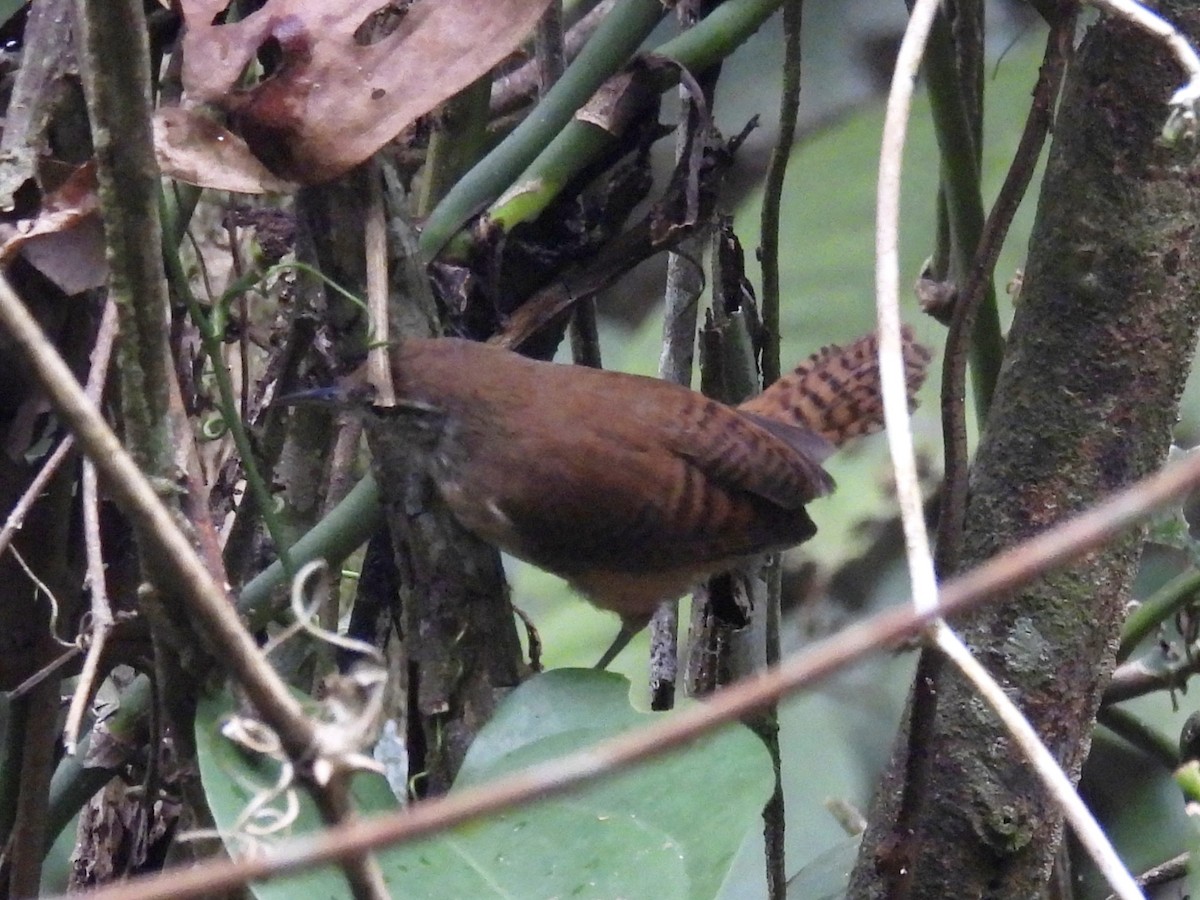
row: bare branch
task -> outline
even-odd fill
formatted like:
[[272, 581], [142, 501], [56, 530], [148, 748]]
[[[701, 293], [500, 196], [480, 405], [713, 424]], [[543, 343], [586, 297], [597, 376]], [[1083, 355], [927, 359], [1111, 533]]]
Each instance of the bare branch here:
[[718, 727], [767, 706], [784, 695], [827, 678], [865, 656], [912, 638], [940, 617], [965, 613], [1031, 582], [1047, 570], [1077, 560], [1121, 534], [1159, 508], [1200, 485], [1200, 458], [1197, 454], [1113, 495], [1109, 500], [1038, 535], [943, 585], [940, 605], [919, 613], [910, 606], [894, 607], [817, 644], [772, 669], [716, 693], [710, 699], [670, 715], [664, 721], [485, 785], [415, 804], [399, 812], [330, 829], [318, 835], [277, 845], [269, 857], [234, 862], [220, 861], [119, 885], [90, 895], [97, 900], [182, 900], [263, 878], [301, 871], [368, 849], [407, 842], [510, 807], [558, 794], [631, 764], [681, 747]]

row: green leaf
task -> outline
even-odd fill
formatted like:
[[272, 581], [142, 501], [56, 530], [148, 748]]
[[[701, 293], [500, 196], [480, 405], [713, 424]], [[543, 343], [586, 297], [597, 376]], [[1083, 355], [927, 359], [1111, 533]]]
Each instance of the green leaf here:
[[[761, 743], [746, 729], [734, 724], [682, 750], [561, 797], [547, 800], [377, 854], [390, 892], [406, 898], [486, 897], [706, 898], [715, 896], [745, 835], [756, 828], [772, 784], [771, 764]], [[610, 674], [579, 670], [559, 670], [531, 679], [506, 699], [471, 749], [456, 787], [481, 784], [500, 775], [581, 748], [657, 718], [630, 708], [627, 680]], [[228, 696], [203, 701], [197, 715], [197, 746], [206, 798], [221, 829], [229, 829], [257, 791], [276, 783], [279, 764], [249, 756], [219, 734], [220, 721], [232, 710]], [[346, 888], [340, 872], [330, 867], [252, 887], [257, 898], [344, 896]], [[356, 777], [353, 792], [361, 810], [369, 814], [397, 807], [383, 777], [366, 774]], [[319, 830], [320, 822], [306, 796], [288, 836]]]
[[[235, 857], [253, 851], [249, 845], [229, 834], [239, 817], [256, 796], [274, 786], [279, 778], [280, 764], [266, 757], [246, 752], [221, 734], [221, 725], [235, 711], [234, 703], [226, 691], [219, 695], [205, 697], [199, 704], [195, 720], [195, 736], [202, 783], [208, 805], [230, 852]], [[324, 868], [310, 871], [299, 876], [252, 886], [256, 897], [283, 900], [295, 900], [297, 888], [302, 887], [304, 897], [340, 897], [346, 893], [346, 883], [337, 868]], [[399, 806], [384, 777], [365, 772], [354, 779], [352, 791], [356, 807], [364, 813], [389, 811]], [[299, 813], [292, 826], [281, 833], [279, 839], [317, 831], [322, 827], [321, 819], [306, 795], [301, 797]], [[260, 838], [260, 847], [267, 847], [274, 839]], [[276, 801], [273, 806], [280, 809], [284, 802]]]
[[[761, 827], [760, 815], [773, 786], [770, 759], [760, 741], [746, 728], [733, 724], [686, 750], [670, 754], [547, 805], [568, 804], [581, 814], [572, 838], [556, 835], [560, 846], [586, 848], [613, 820], [634, 823], [647, 831], [609, 860], [610, 878], [621, 871], [637, 873], [635, 882], [622, 890], [614, 881], [595, 895], [612, 897], [671, 896], [670, 867], [655, 871], [649, 836], [660, 831], [683, 863], [687, 888], [679, 897], [715, 897], [746, 834]], [[621, 676], [591, 670], [559, 669], [530, 680], [504, 702], [470, 750], [456, 786], [473, 784], [592, 744], [620, 732], [654, 721], [662, 714], [638, 713], [628, 703], [629, 682]]]

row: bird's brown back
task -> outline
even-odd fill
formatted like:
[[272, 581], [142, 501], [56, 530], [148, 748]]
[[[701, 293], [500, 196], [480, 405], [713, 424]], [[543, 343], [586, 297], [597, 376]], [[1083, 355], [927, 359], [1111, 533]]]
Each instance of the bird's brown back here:
[[[433, 477], [447, 503], [465, 527], [508, 552], [568, 579], [598, 604], [633, 620], [648, 615], [659, 601], [676, 596], [702, 576], [750, 554], [793, 546], [816, 532], [803, 506], [833, 488], [819, 462], [828, 446], [878, 427], [853, 420], [853, 411], [872, 416], [871, 378], [878, 395], [876, 371], [862, 360], [865, 338], [844, 351], [829, 347], [785, 378], [786, 385], [736, 409], [661, 380], [586, 368], [533, 361], [496, 347], [455, 339], [407, 340], [393, 353], [393, 376], [398, 397], [437, 408], [440, 421]], [[909, 339], [912, 388], [919, 384], [925, 356]]]

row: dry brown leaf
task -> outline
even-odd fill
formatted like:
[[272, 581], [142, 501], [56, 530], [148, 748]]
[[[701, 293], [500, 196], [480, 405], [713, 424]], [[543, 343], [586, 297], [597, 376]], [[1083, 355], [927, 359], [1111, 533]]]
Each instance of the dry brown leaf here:
[[21, 255], [60, 289], [66, 296], [74, 296], [88, 290], [100, 287], [106, 283], [108, 270], [104, 239], [104, 230], [98, 216], [88, 216], [68, 230], [41, 234], [30, 238], [21, 249]]
[[197, 186], [250, 194], [273, 192], [283, 193], [294, 190], [296, 185], [273, 174], [257, 159], [243, 140], [200, 111], [173, 107], [158, 109], [154, 117], [154, 133], [156, 157], [161, 171], [166, 175]]
[[[223, 0], [191, 0], [182, 4], [188, 28], [183, 44], [183, 80], [188, 104], [209, 104], [230, 113], [231, 124], [259, 160], [280, 177], [308, 184], [332, 179], [367, 158], [412, 123], [479, 78], [518, 47], [534, 27], [549, 0], [417, 0], [405, 9], [394, 32], [366, 46], [355, 39], [355, 32], [381, 8], [403, 4], [365, 4], [348, 0], [272, 0], [239, 23], [211, 25], [228, 3]], [[239, 86], [243, 74], [263, 46], [283, 59], [268, 78], [246, 90]]]
[[103, 284], [107, 274], [103, 230], [99, 221], [95, 163], [89, 162], [79, 167], [55, 191], [46, 195], [36, 216], [0, 225], [0, 267], [6, 267], [19, 253], [67, 294], [72, 295]]

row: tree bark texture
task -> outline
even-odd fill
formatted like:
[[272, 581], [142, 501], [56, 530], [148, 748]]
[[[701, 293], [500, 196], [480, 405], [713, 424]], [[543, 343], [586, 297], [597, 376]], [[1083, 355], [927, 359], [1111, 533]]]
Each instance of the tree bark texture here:
[[[405, 724], [414, 789], [423, 796], [448, 791], [475, 735], [491, 717], [497, 704], [526, 674], [498, 551], [465, 532], [443, 505], [428, 474], [435, 432], [423, 417], [398, 414], [366, 416], [364, 424], [393, 546], [399, 581], [396, 621], [402, 636], [406, 693], [388, 713]], [[365, 296], [367, 280], [363, 250], [369, 193], [378, 174], [367, 166], [334, 182], [303, 191], [299, 205], [303, 247], [308, 242], [319, 268], [337, 283]], [[424, 321], [409, 278], [425, 278], [423, 265], [408, 258], [399, 236], [389, 235], [388, 335], [396, 342], [413, 333], [426, 338], [436, 323]], [[360, 362], [371, 339], [363, 309], [327, 291], [329, 301], [322, 333], [333, 349], [332, 355], [349, 370], [351, 361]], [[312, 447], [328, 446], [331, 433], [318, 430], [317, 408], [305, 453], [283, 452], [281, 467], [293, 461], [311, 466]], [[316, 494], [303, 499], [305, 508], [316, 512]], [[323, 470], [326, 453], [317, 455], [316, 465]]]
[[407, 716], [410, 761], [423, 776], [417, 787], [423, 795], [444, 793], [451, 785], [476, 734], [490, 720], [500, 700], [520, 683], [526, 671], [498, 552], [463, 529], [442, 502], [429, 476], [436, 431], [413, 415], [400, 413], [389, 416], [369, 415], [366, 422], [376, 476], [393, 539], [400, 580], [400, 600], [409, 697]]
[[[1088, 31], [1065, 87], [1029, 250], [1027, 269], [991, 413], [972, 468], [963, 564], [973, 565], [1089, 507], [1163, 464], [1195, 342], [1200, 299], [1200, 196], [1194, 145], [1169, 148], [1155, 142], [1182, 74], [1163, 45], [1107, 18]], [[989, 709], [951, 666], [928, 666], [927, 707], [914, 717], [912, 707], [878, 794], [852, 882], [850, 897], [1027, 898], [1040, 894], [1062, 834], [1062, 817]], [[1091, 731], [1141, 552], [1142, 532], [1133, 532], [1067, 570], [1057, 571], [985, 611], [952, 623], [1027, 715], [1065, 769], [1076, 779], [1089, 749]], [[1200, 31], [1197, 5], [1163, 3], [1162, 14], [1194, 35]], [[910, 745], [908, 732], [915, 721], [923, 733]]]
[[[400, 408], [376, 410], [364, 420], [372, 462], [393, 544], [399, 588], [398, 607], [406, 699], [403, 712], [412, 785], [419, 796], [438, 795], [449, 789], [475, 736], [492, 717], [499, 702], [528, 676], [499, 552], [464, 529], [443, 502], [432, 477], [438, 438], [447, 424], [441, 414], [425, 414]], [[425, 268], [409, 225], [394, 211], [389, 222], [389, 278], [388, 333], [393, 346], [408, 337], [431, 337], [440, 327]], [[404, 202], [385, 191], [385, 209], [404, 208]]]

